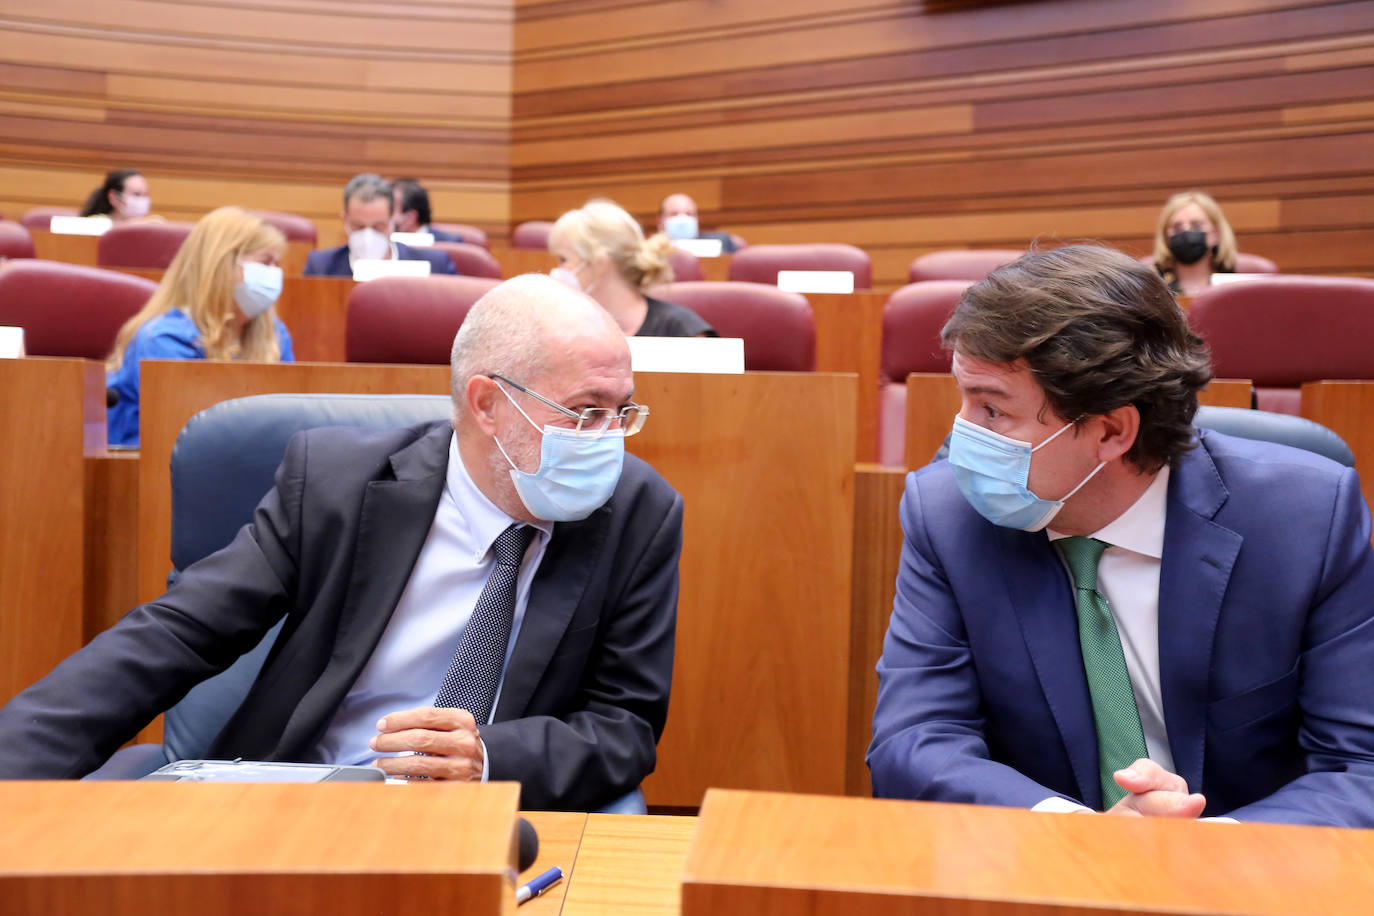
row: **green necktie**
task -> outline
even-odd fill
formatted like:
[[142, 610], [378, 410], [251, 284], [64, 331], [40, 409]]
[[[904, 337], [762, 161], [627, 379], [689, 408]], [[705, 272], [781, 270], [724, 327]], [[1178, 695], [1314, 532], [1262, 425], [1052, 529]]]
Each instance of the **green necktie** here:
[[1100, 540], [1083, 537], [1068, 537], [1055, 541], [1070, 570], [1075, 584], [1080, 643], [1092, 704], [1099, 745], [1099, 768], [1103, 797], [1103, 810], [1109, 808], [1127, 794], [1114, 781], [1112, 774], [1148, 754], [1119, 635], [1106, 599], [1097, 589], [1098, 561], [1108, 545]]

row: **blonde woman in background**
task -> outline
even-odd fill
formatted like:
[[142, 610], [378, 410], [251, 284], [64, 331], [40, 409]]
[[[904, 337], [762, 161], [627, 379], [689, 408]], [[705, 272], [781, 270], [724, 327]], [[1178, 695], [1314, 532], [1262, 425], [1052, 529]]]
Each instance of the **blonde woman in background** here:
[[270, 362], [294, 360], [290, 334], [272, 309], [284, 285], [280, 264], [287, 242], [279, 230], [236, 207], [222, 207], [202, 217], [181, 247], [146, 305], [120, 329], [107, 362], [107, 386], [118, 394], [118, 401], [108, 410], [109, 444], [136, 446], [139, 440], [139, 364], [144, 359], [238, 359]]
[[1173, 195], [1165, 204], [1158, 222], [1154, 246], [1155, 267], [1174, 293], [1189, 296], [1210, 287], [1212, 274], [1216, 272], [1230, 273], [1235, 271], [1237, 247], [1234, 234], [1215, 200], [1201, 191], [1188, 191]]
[[564, 213], [554, 224], [547, 246], [559, 263], [550, 276], [588, 294], [610, 314], [627, 336], [685, 337], [718, 335], [710, 325], [688, 308], [646, 295], [647, 288], [672, 281], [673, 275], [669, 260], [671, 241], [661, 233], [646, 239], [640, 226], [629, 213], [609, 200], [592, 200], [581, 208]]

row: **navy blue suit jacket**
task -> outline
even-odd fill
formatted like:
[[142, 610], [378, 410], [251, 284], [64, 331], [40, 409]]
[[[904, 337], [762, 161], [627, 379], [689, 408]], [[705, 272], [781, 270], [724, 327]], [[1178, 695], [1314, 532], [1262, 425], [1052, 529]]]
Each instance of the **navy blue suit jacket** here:
[[[332, 248], [316, 250], [309, 252], [303, 274], [307, 276], [317, 275], [324, 276], [340, 276], [351, 277], [353, 273], [350, 263], [347, 244]], [[429, 249], [412, 248], [398, 242], [396, 246], [398, 258], [404, 260], [428, 260], [431, 264], [431, 274], [445, 274], [454, 275], [459, 274], [446, 252]]]
[[[1374, 827], [1374, 555], [1370, 543], [1370, 517], [1354, 471], [1304, 451], [1201, 432], [1201, 444], [1176, 462], [1169, 481], [1159, 597], [1160, 674], [1167, 731], [1176, 771], [1208, 800], [1206, 814], [1264, 821]], [[1046, 535], [996, 527], [978, 516], [961, 496], [946, 461], [910, 474], [900, 509], [905, 538], [893, 613], [878, 668], [880, 685], [868, 758], [876, 795], [1027, 807], [1055, 794], [1101, 808], [1097, 744], [1069, 577]]]
[[462, 243], [466, 241], [462, 235], [435, 228], [429, 225], [420, 227], [418, 231], [431, 233], [435, 240], [445, 242]]

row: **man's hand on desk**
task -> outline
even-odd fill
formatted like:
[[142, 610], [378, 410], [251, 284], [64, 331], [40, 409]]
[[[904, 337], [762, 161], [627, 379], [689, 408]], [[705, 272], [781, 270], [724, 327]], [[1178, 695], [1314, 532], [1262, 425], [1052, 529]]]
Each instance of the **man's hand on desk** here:
[[1190, 794], [1183, 778], [1166, 770], [1150, 759], [1138, 759], [1130, 767], [1114, 772], [1114, 779], [1128, 794], [1104, 813], [1122, 816], [1147, 816], [1195, 819], [1201, 815], [1206, 803], [1204, 796], [1196, 793]]
[[386, 715], [377, 724], [379, 734], [370, 741], [372, 750], [385, 753], [414, 752], [406, 756], [380, 758], [373, 763], [390, 776], [423, 777], [438, 779], [480, 781], [483, 775], [484, 751], [473, 716], [466, 710], [449, 708], [420, 707]]

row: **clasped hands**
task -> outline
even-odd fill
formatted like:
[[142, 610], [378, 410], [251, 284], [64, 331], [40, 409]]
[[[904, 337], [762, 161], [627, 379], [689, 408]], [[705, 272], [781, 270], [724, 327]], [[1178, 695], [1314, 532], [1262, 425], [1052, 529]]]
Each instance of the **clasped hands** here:
[[1113, 815], [1137, 817], [1144, 816], [1195, 819], [1200, 816], [1207, 803], [1203, 795], [1189, 792], [1185, 781], [1182, 777], [1170, 772], [1151, 760], [1142, 757], [1126, 768], [1115, 772], [1112, 777], [1128, 794], [1104, 813]]
[[473, 716], [467, 710], [426, 706], [388, 714], [377, 722], [378, 734], [370, 740], [371, 750], [392, 753], [412, 752], [404, 756], [379, 758], [372, 763], [389, 776], [455, 780], [481, 781], [484, 759], [483, 745]]

